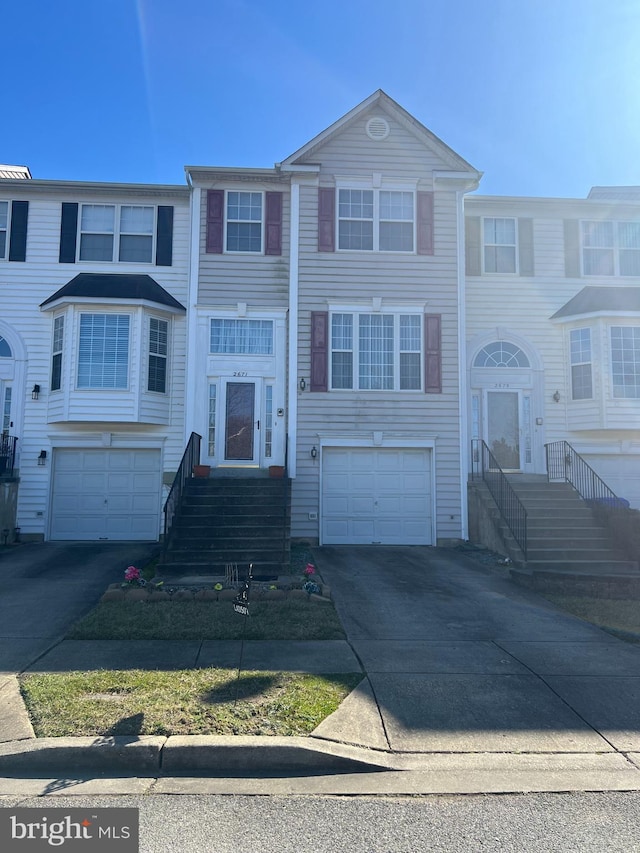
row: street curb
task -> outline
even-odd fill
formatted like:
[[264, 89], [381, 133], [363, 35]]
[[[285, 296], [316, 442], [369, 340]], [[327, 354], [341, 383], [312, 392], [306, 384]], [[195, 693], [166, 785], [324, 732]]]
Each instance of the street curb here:
[[389, 755], [377, 754], [362, 748], [299, 737], [243, 736], [142, 736], [138, 737], [112, 736], [113, 737], [40, 738], [0, 743], [0, 776], [43, 773], [64, 776], [79, 771], [141, 776], [177, 776], [194, 773], [219, 776], [324, 774], [372, 772], [393, 769]]

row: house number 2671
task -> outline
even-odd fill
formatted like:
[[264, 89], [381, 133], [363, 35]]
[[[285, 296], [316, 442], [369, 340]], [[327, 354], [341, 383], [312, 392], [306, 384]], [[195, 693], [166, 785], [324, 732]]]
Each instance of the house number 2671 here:
[[248, 373], [247, 371], [234, 371], [233, 374], [234, 377], [245, 377], [249, 374]]

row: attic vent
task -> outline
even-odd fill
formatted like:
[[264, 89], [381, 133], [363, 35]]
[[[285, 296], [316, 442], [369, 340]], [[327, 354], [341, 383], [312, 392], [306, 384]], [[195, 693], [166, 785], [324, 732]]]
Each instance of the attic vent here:
[[370, 139], [377, 141], [386, 139], [388, 137], [390, 130], [388, 122], [382, 117], [371, 117], [366, 124], [366, 132]]

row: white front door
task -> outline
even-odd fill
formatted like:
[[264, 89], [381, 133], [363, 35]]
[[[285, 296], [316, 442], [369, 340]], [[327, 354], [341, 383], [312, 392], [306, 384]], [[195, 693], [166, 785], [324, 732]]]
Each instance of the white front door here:
[[484, 397], [483, 438], [500, 467], [506, 471], [533, 471], [531, 411], [531, 394], [517, 390], [485, 390]]

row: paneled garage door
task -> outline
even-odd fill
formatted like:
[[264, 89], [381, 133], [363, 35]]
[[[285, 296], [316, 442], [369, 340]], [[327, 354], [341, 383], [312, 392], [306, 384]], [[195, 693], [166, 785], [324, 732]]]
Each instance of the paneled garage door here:
[[86, 450], [59, 449], [54, 451], [53, 484], [50, 539], [58, 540], [158, 540], [161, 487], [161, 462], [159, 450]]
[[640, 509], [640, 455], [608, 455], [584, 454], [584, 458], [617, 496], [628, 500], [633, 508]]
[[322, 508], [322, 544], [432, 544], [431, 450], [424, 449], [361, 448], [325, 448], [323, 453]]

